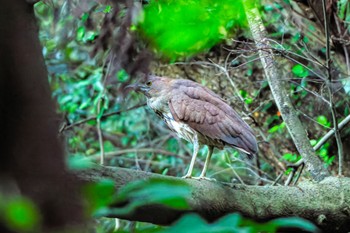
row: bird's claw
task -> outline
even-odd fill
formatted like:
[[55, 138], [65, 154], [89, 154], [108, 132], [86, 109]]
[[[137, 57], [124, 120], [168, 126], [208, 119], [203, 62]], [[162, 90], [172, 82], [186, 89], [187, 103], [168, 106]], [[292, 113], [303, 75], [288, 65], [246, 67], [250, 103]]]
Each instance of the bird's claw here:
[[181, 177], [181, 178], [186, 179], [194, 178], [190, 175], [188, 174], [186, 174], [186, 175]]
[[204, 176], [200, 176], [198, 177], [192, 177], [193, 179], [200, 180], [214, 181], [218, 181], [214, 178], [209, 178]]
[[203, 176], [194, 177], [190, 175], [186, 175], [181, 178], [186, 179], [190, 179], [201, 180], [214, 181], [218, 181], [214, 178], [210, 178]]

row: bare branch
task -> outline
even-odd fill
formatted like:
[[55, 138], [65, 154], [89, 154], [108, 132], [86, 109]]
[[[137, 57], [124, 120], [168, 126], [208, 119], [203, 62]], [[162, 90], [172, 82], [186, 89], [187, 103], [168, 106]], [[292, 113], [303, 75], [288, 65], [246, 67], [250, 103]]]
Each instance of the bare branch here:
[[[328, 133], [324, 135], [318, 143], [314, 146], [314, 150], [316, 151], [317, 150], [329, 139], [334, 135], [335, 129], [333, 129], [335, 128], [331, 129]], [[339, 129], [337, 130], [341, 130], [344, 126], [350, 122], [350, 115], [349, 115], [339, 123], [337, 128]]]
[[[93, 116], [76, 122], [71, 124], [65, 124], [60, 128], [59, 132], [62, 133], [62, 132], [73, 128], [74, 127], [78, 126], [92, 120], [97, 120], [97, 116]], [[122, 113], [122, 112], [126, 112], [142, 107], [146, 105], [146, 103], [141, 104], [137, 105], [136, 105], [125, 110], [121, 110], [109, 113], [103, 114], [101, 118], [102, 119], [115, 115], [118, 115]]]
[[326, 41], [326, 62], [327, 78], [326, 83], [329, 94], [330, 109], [331, 111], [333, 122], [334, 132], [338, 149], [338, 175], [342, 175], [343, 157], [343, 147], [338, 127], [338, 121], [336, 113], [336, 110], [333, 101], [333, 91], [331, 86], [332, 84], [331, 64], [330, 49], [330, 39], [329, 26], [327, 14], [326, 9], [326, 1], [322, 0], [323, 15], [324, 21], [324, 25]]

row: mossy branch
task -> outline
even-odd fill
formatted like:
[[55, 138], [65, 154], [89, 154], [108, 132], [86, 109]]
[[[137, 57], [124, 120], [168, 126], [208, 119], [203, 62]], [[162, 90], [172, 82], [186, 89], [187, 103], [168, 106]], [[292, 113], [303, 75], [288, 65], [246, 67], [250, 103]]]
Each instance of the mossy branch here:
[[[184, 214], [191, 212], [197, 213], [205, 219], [209, 221], [213, 221], [229, 213], [238, 212], [247, 217], [260, 221], [281, 217], [294, 216], [298, 216], [310, 220], [324, 230], [332, 230], [333, 233], [336, 227], [339, 233], [345, 231], [350, 225], [350, 178], [342, 178], [328, 177], [319, 183], [315, 182], [303, 182], [296, 186], [249, 186], [234, 184], [224, 184], [214, 181], [187, 179], [183, 181], [188, 184], [192, 190], [191, 194], [187, 199], [190, 206], [190, 210], [176, 210], [160, 205], [149, 205], [138, 208], [133, 212], [126, 215], [115, 215], [106, 217], [115, 217], [129, 220], [149, 222], [154, 224], [167, 225], [171, 224]], [[181, 178], [167, 176], [129, 169], [97, 166], [92, 169], [83, 171], [75, 172], [79, 179], [90, 182], [97, 181], [108, 178], [113, 180], [116, 185], [116, 192], [129, 183], [140, 180], [147, 180], [151, 178], [157, 178], [165, 180], [177, 180]]]

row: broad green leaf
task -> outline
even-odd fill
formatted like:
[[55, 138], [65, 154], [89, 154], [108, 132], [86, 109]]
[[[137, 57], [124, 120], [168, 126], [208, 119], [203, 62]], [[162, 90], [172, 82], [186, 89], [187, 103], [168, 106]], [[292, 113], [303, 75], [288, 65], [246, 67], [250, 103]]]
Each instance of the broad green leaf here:
[[143, 14], [139, 18], [139, 28], [146, 39], [148, 39], [153, 47], [162, 54], [170, 58], [175, 58], [181, 56], [190, 56], [208, 49], [223, 39], [225, 39], [233, 28], [242, 27], [246, 26], [246, 21], [243, 6], [241, 0], [218, 0], [214, 2], [210, 0], [152, 0], [145, 6]]

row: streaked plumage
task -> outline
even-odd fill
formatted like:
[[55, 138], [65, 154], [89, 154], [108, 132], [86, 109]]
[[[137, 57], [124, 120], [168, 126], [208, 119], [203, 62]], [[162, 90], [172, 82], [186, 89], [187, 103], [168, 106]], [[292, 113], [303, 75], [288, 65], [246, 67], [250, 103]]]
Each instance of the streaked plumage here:
[[164, 77], [153, 76], [149, 76], [146, 85], [139, 85], [138, 89], [146, 95], [148, 105], [164, 120], [167, 125], [181, 137], [194, 144], [194, 150], [189, 170], [185, 177], [190, 177], [198, 151], [199, 144], [208, 145], [209, 149], [205, 165], [200, 178], [204, 178], [214, 146], [222, 150], [226, 145], [237, 149], [247, 154], [250, 158], [257, 153], [257, 143], [253, 132], [249, 125], [243, 121], [237, 113], [217, 95], [209, 89], [193, 81], [181, 79], [172, 79]]

